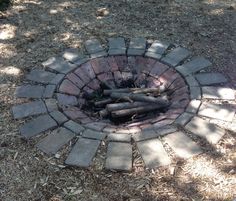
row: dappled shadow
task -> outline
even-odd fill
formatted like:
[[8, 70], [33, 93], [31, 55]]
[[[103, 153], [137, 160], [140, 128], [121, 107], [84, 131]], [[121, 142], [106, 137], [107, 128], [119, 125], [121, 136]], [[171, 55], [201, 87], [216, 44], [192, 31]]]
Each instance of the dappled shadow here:
[[[192, 2], [180, 1], [159, 1], [116, 1], [72, 1], [56, 0], [47, 2], [34, 0], [30, 1], [17, 1], [10, 10], [1, 15], [0, 36], [0, 84], [10, 84], [9, 88], [14, 88], [14, 85], [20, 82], [19, 78], [33, 68], [42, 68], [41, 63], [50, 57], [59, 54], [69, 47], [82, 47], [83, 42], [91, 37], [95, 37], [105, 44], [107, 37], [114, 36], [135, 37], [139, 36], [175, 42], [191, 49], [194, 55], [205, 55], [213, 61], [213, 69], [217, 71], [228, 71], [231, 75], [236, 71], [234, 67], [236, 62], [234, 34], [235, 30], [235, 10], [231, 6], [230, 1], [196, 1]], [[35, 152], [31, 153], [32, 146], [28, 145], [21, 148], [22, 141], [6, 137], [11, 144], [11, 148], [15, 150], [14, 154], [20, 152], [20, 157], [13, 155], [1, 169], [9, 175], [15, 175], [15, 168], [20, 169], [19, 176], [25, 178], [17, 178], [20, 182], [27, 183], [26, 187], [8, 178], [1, 182], [0, 189], [3, 193], [3, 198], [23, 200], [27, 199], [36, 200], [48, 200], [56, 194], [64, 196], [66, 200], [75, 200], [78, 195], [69, 195], [65, 193], [67, 187], [78, 186], [86, 190], [84, 200], [130, 200], [134, 198], [145, 200], [185, 200], [197, 199], [220, 200], [227, 195], [218, 198], [215, 194], [204, 194], [204, 189], [200, 188], [202, 181], [196, 178], [196, 174], [193, 170], [189, 171], [186, 163], [177, 162], [175, 175], [170, 174], [168, 168], [153, 174], [149, 172], [124, 174], [120, 173], [106, 173], [95, 170], [91, 171], [76, 169], [61, 169], [52, 167]], [[209, 160], [199, 164], [208, 166], [210, 162], [215, 160], [224, 161], [222, 153], [213, 146], [196, 137], [206, 153], [195, 160], [200, 161], [202, 156]], [[10, 92], [8, 98], [1, 103], [2, 112], [8, 114], [9, 107], [13, 98]], [[13, 125], [7, 118], [0, 121], [2, 135], [9, 134], [8, 125]], [[236, 166], [231, 165], [215, 167], [220, 174], [227, 173]], [[11, 194], [13, 190], [7, 186], [9, 183], [14, 186], [20, 197]], [[40, 180], [49, 175], [49, 182], [45, 184]], [[23, 158], [27, 162], [31, 161], [28, 167], [20, 160]], [[134, 183], [145, 180], [144, 184], [138, 186]], [[181, 179], [185, 174], [189, 177], [185, 180]], [[28, 189], [32, 190], [31, 194], [27, 194]], [[205, 186], [214, 181], [209, 180]], [[133, 187], [129, 182], [133, 183]]]

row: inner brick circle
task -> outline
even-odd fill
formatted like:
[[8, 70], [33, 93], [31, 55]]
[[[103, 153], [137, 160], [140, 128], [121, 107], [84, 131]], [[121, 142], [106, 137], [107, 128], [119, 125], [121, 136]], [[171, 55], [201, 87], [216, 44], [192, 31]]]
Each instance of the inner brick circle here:
[[[188, 87], [181, 75], [174, 69], [154, 59], [140, 56], [109, 56], [107, 57], [95, 58], [79, 66], [72, 72], [68, 73], [62, 81], [57, 90], [57, 100], [61, 111], [69, 118], [79, 123], [99, 131], [123, 133], [133, 133], [154, 127], [161, 127], [173, 123], [178, 116], [183, 113], [190, 100]], [[154, 111], [148, 118], [130, 122], [124, 122], [118, 125], [108, 119], [103, 119], [91, 115], [88, 110], [83, 109], [83, 105], [86, 103], [85, 94], [91, 94], [94, 92], [99, 90], [101, 85], [104, 81], [108, 81], [112, 86], [134, 77], [135, 75], [135, 80], [134, 82], [138, 87], [143, 85], [147, 88], [155, 88], [161, 86], [168, 88], [168, 95], [171, 104], [166, 111], [154, 113]]]

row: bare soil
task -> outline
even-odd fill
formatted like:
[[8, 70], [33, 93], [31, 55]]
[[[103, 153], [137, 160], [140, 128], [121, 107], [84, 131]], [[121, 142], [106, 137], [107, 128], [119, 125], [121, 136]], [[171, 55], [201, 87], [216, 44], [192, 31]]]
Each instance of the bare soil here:
[[63, 157], [68, 150], [64, 150], [58, 155], [59, 159], [49, 158], [41, 154], [34, 146], [35, 140], [26, 141], [20, 137], [18, 127], [24, 121], [14, 121], [10, 112], [10, 108], [19, 101], [13, 97], [15, 87], [23, 81], [23, 75], [32, 69], [41, 67], [41, 62], [60, 53], [68, 47], [82, 47], [84, 41], [92, 37], [96, 37], [104, 42], [110, 36], [136, 37], [141, 36], [151, 39], [157, 39], [164, 40], [179, 44], [192, 50], [194, 55], [202, 55], [208, 57], [214, 64], [210, 71], [221, 71], [230, 78], [232, 86], [236, 87], [236, 11], [236, 5], [234, 0], [194, 0], [190, 1], [178, 0], [120, 0], [116, 1], [108, 0], [52, 0], [48, 1], [38, 0], [14, 0], [8, 10], [0, 12], [0, 166], [0, 201], [70, 201], [77, 200], [88, 201], [92, 200], [101, 201], [120, 201], [189, 200], [233, 200], [236, 196], [236, 144], [235, 123], [228, 127], [232, 131], [227, 131], [225, 136], [217, 146], [202, 143], [205, 153], [192, 159], [185, 161], [175, 158], [175, 163], [168, 167], [155, 170], [145, 170], [138, 153], [134, 153], [135, 157], [135, 165], [132, 173], [115, 173], [102, 170], [102, 162], [105, 146], [102, 146], [100, 152], [95, 160], [95, 165], [89, 170], [70, 168], [63, 166]]

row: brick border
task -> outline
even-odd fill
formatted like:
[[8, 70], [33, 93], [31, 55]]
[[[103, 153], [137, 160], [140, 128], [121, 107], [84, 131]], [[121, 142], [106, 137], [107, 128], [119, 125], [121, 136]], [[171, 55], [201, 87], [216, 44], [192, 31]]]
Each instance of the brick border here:
[[[14, 119], [21, 119], [31, 116], [35, 117], [24, 124], [19, 129], [22, 136], [28, 139], [49, 130], [53, 131], [35, 145], [45, 153], [53, 155], [71, 140], [77, 138], [76, 144], [72, 148], [64, 164], [82, 167], [88, 167], [92, 165], [93, 159], [101, 142], [104, 141], [108, 146], [105, 169], [129, 171], [132, 169], [132, 149], [136, 147], [141, 155], [147, 168], [154, 168], [171, 164], [171, 160], [162, 143], [167, 143], [178, 157], [185, 159], [202, 153], [200, 146], [184, 133], [189, 132], [204, 139], [209, 143], [217, 144], [224, 134], [224, 129], [208, 121], [208, 119], [217, 119], [232, 122], [235, 112], [229, 109], [227, 105], [206, 102], [205, 100], [235, 100], [235, 92], [230, 88], [221, 85], [228, 82], [224, 75], [217, 73], [203, 73], [199, 71], [211, 66], [211, 62], [203, 57], [193, 57], [190, 51], [182, 47], [159, 41], [148, 43], [145, 38], [135, 38], [127, 39], [119, 37], [108, 39], [106, 44], [102, 44], [96, 39], [87, 40], [84, 45], [86, 54], [80, 54], [78, 49], [68, 49], [61, 56], [50, 58], [42, 64], [44, 69], [34, 69], [26, 76], [27, 84], [17, 87], [14, 95], [18, 98], [27, 98], [32, 101], [19, 105], [13, 106], [12, 111]], [[99, 87], [99, 81], [107, 78], [118, 79], [123, 76], [129, 76], [130, 70], [135, 71], [145, 70], [149, 77], [159, 77], [153, 81], [155, 87], [160, 82], [167, 85], [174, 90], [173, 96], [175, 101], [171, 104], [172, 109], [160, 117], [146, 121], [139, 125], [116, 127], [105, 122], [91, 119], [79, 109], [78, 105], [85, 101], [80, 97], [81, 91], [91, 92]]]

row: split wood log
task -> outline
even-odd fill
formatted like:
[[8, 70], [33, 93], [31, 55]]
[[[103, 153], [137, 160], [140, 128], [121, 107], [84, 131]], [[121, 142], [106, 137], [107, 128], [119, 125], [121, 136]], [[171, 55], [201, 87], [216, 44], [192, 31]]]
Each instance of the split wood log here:
[[[153, 111], [164, 107], [159, 105], [152, 106], [154, 105], [147, 105], [149, 106], [145, 105], [147, 106], [142, 106], [134, 108], [119, 110], [111, 112], [111, 116], [114, 118], [129, 116], [131, 115], [143, 113]], [[167, 104], [166, 107], [168, 106]]]
[[99, 107], [101, 107], [105, 105], [113, 102], [113, 99], [109, 98], [106, 99], [94, 102], [94, 106]]
[[161, 93], [165, 91], [166, 89], [164, 85], [162, 85], [157, 88], [126, 88], [112, 89], [108, 89], [103, 91], [103, 94], [106, 95], [110, 95], [112, 93], [132, 93], [136, 94], [145, 93]]
[[130, 99], [134, 101], [147, 102], [151, 103], [155, 103], [159, 105], [159, 106], [163, 106], [164, 107], [169, 104], [168, 98], [165, 96], [157, 97], [147, 96], [143, 94], [138, 94], [122, 93], [114, 93], [110, 94], [110, 96], [111, 98], [116, 100], [119, 99], [125, 100]]
[[126, 109], [133, 108], [141, 106], [144, 106], [150, 104], [146, 102], [133, 102], [131, 103], [125, 102], [121, 103], [115, 103], [107, 104], [106, 107], [109, 112], [120, 110]]

